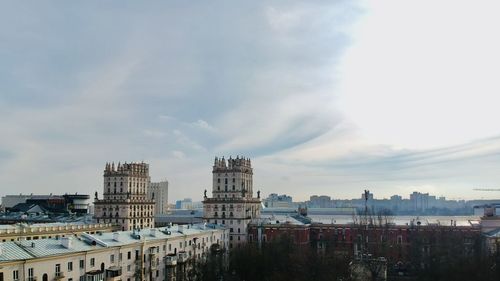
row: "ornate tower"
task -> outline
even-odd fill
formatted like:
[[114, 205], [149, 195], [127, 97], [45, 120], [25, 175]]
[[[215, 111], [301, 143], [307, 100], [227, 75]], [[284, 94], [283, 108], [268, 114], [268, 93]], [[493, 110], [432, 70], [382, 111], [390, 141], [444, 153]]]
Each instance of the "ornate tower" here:
[[227, 161], [223, 158], [215, 158], [214, 164], [212, 172], [213, 176], [212, 197], [208, 198], [206, 190], [204, 198], [204, 219], [210, 223], [221, 224], [230, 228], [230, 240], [229, 247], [245, 242], [247, 235], [247, 226], [251, 219], [260, 216], [260, 192], [257, 192], [257, 197], [253, 197], [253, 172], [250, 159], [237, 157], [234, 159], [230, 157]]
[[154, 201], [148, 199], [147, 194], [150, 180], [149, 173], [149, 165], [144, 163], [126, 163], [117, 165], [106, 163], [104, 174], [103, 199], [98, 199], [96, 191], [94, 204], [95, 206], [95, 213], [94, 217], [98, 222], [113, 223], [119, 224], [122, 230], [132, 230], [138, 228], [147, 228], [154, 227]]

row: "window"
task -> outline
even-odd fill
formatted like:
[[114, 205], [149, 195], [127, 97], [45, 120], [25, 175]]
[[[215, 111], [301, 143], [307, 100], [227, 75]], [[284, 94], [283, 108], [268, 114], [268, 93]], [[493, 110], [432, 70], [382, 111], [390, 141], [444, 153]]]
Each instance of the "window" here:
[[119, 253], [119, 261], [122, 261], [122, 253]]
[[84, 260], [80, 260], [79, 263], [80, 270], [81, 269], [83, 269], [85, 265], [85, 261]]
[[73, 269], [73, 263], [72, 262], [68, 262], [67, 266], [68, 272], [71, 272]]
[[168, 244], [168, 250], [171, 251], [171, 244]]
[[110, 256], [110, 262], [113, 263], [114, 263], [115, 257], [114, 253], [113, 255], [112, 253]]
[[127, 256], [128, 260], [132, 259], [131, 258], [131, 251], [128, 251]]
[[127, 265], [127, 271], [130, 272], [131, 270], [131, 265]]
[[18, 270], [14, 270], [13, 273], [13, 280], [19, 280], [19, 271]]
[[93, 267], [95, 266], [95, 258], [91, 258], [90, 261], [90, 266]]
[[61, 266], [60, 264], [56, 264], [55, 267], [55, 273], [56, 277], [57, 277], [61, 276]]
[[28, 280], [34, 280], [34, 270], [33, 268], [29, 268], [28, 271]]

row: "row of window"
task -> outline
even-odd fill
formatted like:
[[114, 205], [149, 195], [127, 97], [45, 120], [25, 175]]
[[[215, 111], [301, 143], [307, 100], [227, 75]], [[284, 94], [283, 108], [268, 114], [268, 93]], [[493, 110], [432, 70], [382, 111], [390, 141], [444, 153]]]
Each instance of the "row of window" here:
[[[145, 188], [147, 184], [143, 183], [129, 182], [129, 187], [140, 187]], [[113, 187], [117, 187], [117, 182], [114, 182], [113, 185]], [[111, 186], [111, 182], [107, 182], [107, 186], [109, 187]], [[122, 187], [123, 185], [123, 181], [122, 183], [121, 181], [119, 186]]]

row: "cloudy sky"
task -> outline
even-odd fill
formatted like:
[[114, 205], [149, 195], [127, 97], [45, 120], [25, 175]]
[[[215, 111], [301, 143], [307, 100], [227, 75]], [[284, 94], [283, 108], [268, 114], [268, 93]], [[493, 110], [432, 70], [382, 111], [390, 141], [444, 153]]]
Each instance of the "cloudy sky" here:
[[500, 192], [477, 192], [473, 188], [500, 188], [500, 86], [499, 81], [500, 51], [498, 1], [410, 1], [386, 1], [153, 1], [146, 3], [137, 1], [19, 2], [1, 3], [0, 16], [0, 195], [15, 193], [91, 193], [102, 190], [102, 171], [106, 161], [144, 161], [150, 164], [152, 181], [168, 179], [170, 183], [170, 201], [186, 197], [200, 200], [204, 189], [211, 189], [211, 166], [215, 156], [244, 155], [253, 159], [255, 190], [260, 189], [264, 196], [272, 192], [289, 194], [302, 201], [313, 194], [325, 194], [337, 198], [359, 197], [363, 189], [368, 188], [379, 198], [397, 194], [405, 196], [415, 190], [453, 198], [500, 198]]

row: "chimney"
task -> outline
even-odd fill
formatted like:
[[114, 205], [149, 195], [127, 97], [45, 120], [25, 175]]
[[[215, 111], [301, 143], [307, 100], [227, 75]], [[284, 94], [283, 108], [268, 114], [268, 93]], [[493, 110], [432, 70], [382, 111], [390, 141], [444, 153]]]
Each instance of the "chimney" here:
[[70, 237], [62, 237], [61, 240], [61, 245], [66, 248], [69, 249], [73, 248], [72, 247], [72, 238]]
[[184, 230], [184, 229], [183, 225], [178, 225], [178, 232], [182, 234], [183, 234]]
[[118, 232], [114, 232], [113, 235], [113, 240], [118, 242], [120, 237], [120, 233]]

